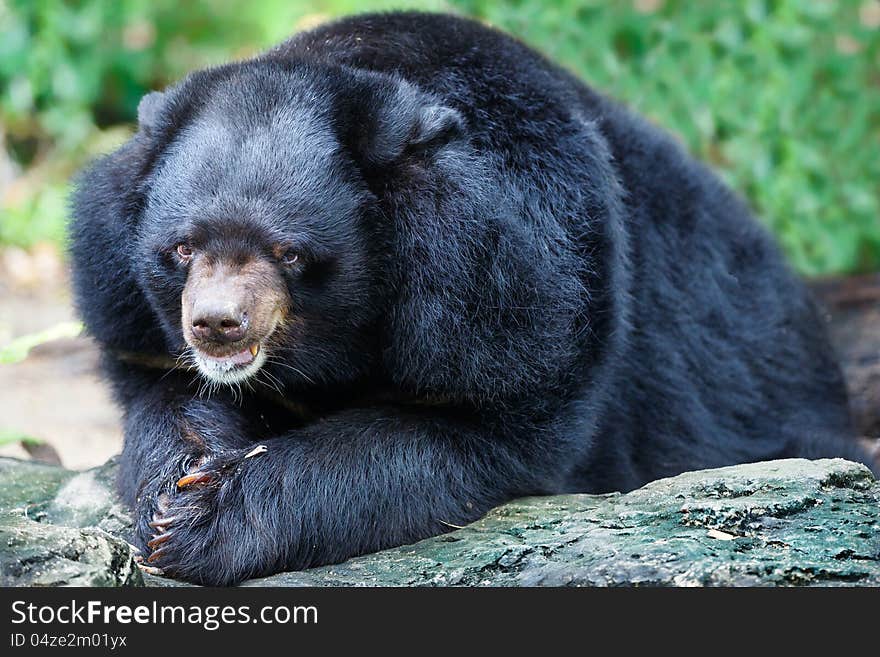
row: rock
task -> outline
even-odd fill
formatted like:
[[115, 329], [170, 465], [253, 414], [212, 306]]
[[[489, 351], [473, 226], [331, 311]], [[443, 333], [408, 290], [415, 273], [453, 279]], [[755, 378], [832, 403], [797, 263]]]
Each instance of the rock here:
[[80, 473], [37, 463], [5, 458], [0, 461], [0, 586], [123, 586], [144, 584], [141, 574], [134, 562], [130, 547], [122, 537], [130, 530], [130, 519], [113, 492], [111, 480], [116, 467], [112, 461], [104, 466]]
[[[815, 461], [792, 459], [687, 473], [652, 483], [625, 495], [571, 495], [521, 499], [502, 506], [466, 528], [414, 544], [352, 559], [342, 564], [253, 580], [245, 586], [408, 586], [412, 585], [581, 586], [880, 585], [880, 486], [866, 467], [839, 459]], [[124, 539], [131, 522], [112, 491], [115, 463], [81, 473], [12, 459], [0, 459], [0, 585], [182, 585], [172, 580], [140, 574]]]
[[577, 495], [521, 499], [493, 510], [485, 518], [464, 529], [416, 544], [354, 559], [344, 564], [251, 581], [255, 585], [489, 585], [493, 586], [576, 585], [580, 586], [669, 585], [682, 586], [880, 584], [880, 487], [866, 467], [838, 459], [821, 461], [787, 460], [689, 473], [652, 483], [629, 494], [603, 496]]
[[129, 545], [124, 541], [96, 528], [77, 529], [38, 522], [19, 515], [5, 514], [0, 517], [0, 586], [130, 586], [143, 584], [141, 573], [133, 561]]

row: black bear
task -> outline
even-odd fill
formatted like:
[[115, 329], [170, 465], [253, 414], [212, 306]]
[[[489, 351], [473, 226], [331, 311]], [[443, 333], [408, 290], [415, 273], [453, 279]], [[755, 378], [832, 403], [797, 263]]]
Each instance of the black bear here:
[[622, 490], [686, 470], [783, 457], [843, 456], [866, 461], [852, 435], [844, 383], [816, 311], [803, 286], [739, 198], [665, 134], [501, 32], [458, 18], [417, 12], [351, 17], [302, 34], [253, 59], [196, 72], [166, 91], [143, 98], [137, 135], [81, 175], [73, 203], [72, 254], [77, 301], [126, 416], [119, 488], [137, 518], [134, 541], [155, 568], [192, 582], [224, 585], [286, 569], [304, 568], [418, 540], [474, 520], [499, 503], [524, 495]]

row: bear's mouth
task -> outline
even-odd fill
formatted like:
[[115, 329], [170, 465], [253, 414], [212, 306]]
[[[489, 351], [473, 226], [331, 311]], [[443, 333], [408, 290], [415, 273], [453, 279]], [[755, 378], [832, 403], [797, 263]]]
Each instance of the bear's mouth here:
[[197, 353], [208, 361], [227, 366], [245, 366], [252, 362], [258, 355], [261, 349], [260, 343], [255, 343], [249, 347], [240, 351], [223, 355], [217, 355], [208, 353], [196, 348]]
[[205, 377], [214, 382], [222, 384], [232, 384], [240, 382], [254, 375], [266, 361], [266, 351], [260, 342], [256, 342], [245, 348], [222, 354], [208, 352], [194, 345], [190, 345], [190, 352], [197, 368]]

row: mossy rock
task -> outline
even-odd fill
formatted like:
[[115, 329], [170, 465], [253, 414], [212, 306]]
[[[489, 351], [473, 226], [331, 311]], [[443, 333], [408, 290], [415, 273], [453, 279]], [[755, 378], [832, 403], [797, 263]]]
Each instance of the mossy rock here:
[[[359, 557], [337, 565], [275, 575], [245, 583], [260, 586], [560, 586], [671, 586], [880, 585], [880, 485], [865, 466], [838, 459], [811, 461], [791, 459], [693, 472], [654, 482], [629, 494], [552, 496], [520, 499], [499, 507], [468, 527], [411, 545]], [[181, 585], [173, 580], [140, 574], [126, 540], [131, 521], [113, 492], [114, 462], [82, 473], [11, 459], [0, 459], [0, 584], [6, 585], [155, 586]]]

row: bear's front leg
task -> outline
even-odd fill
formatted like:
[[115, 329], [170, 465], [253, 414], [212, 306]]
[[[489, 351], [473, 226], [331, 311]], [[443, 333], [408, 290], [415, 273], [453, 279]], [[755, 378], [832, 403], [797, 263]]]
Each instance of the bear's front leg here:
[[211, 458], [179, 478], [153, 528], [160, 531], [150, 544], [149, 564], [171, 576], [206, 585], [227, 585], [281, 571], [339, 562], [353, 556], [413, 542], [471, 522], [496, 505], [517, 496], [557, 491], [561, 453], [567, 448], [560, 434], [534, 426], [519, 427], [509, 423], [488, 425], [473, 413], [451, 410], [394, 408], [351, 409], [247, 448], [231, 450]]
[[157, 538], [165, 533], [162, 522], [169, 517], [168, 508], [180, 489], [177, 483], [186, 484], [185, 478], [210, 464], [219, 464], [244, 448], [246, 454], [259, 436], [230, 400], [219, 397], [207, 400], [194, 397], [188, 389], [164, 380], [162, 385], [155, 385], [126, 400], [125, 439], [117, 483], [121, 496], [133, 511], [134, 530], [131, 541], [145, 559], [152, 553]]

